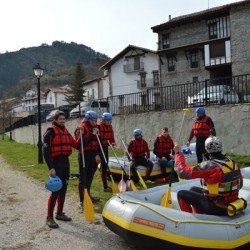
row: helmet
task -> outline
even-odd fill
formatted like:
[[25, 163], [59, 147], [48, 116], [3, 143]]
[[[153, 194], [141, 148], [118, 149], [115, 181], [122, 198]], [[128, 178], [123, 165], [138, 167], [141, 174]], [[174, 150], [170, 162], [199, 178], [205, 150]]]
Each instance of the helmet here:
[[52, 192], [54, 192], [59, 191], [62, 187], [63, 184], [62, 183], [61, 179], [57, 176], [54, 177], [50, 176], [48, 181], [45, 184], [45, 188]]
[[94, 111], [87, 111], [86, 115], [85, 113], [85, 118], [88, 122], [89, 120], [90, 119], [92, 118], [97, 119], [97, 113]]
[[213, 136], [208, 138], [207, 138], [205, 142], [205, 148], [208, 153], [222, 152], [222, 144], [221, 142], [217, 137]]
[[133, 132], [134, 137], [135, 136], [140, 135], [142, 135], [142, 130], [140, 129], [135, 129]]
[[192, 152], [190, 148], [184, 148], [181, 150], [182, 154], [192, 154]]
[[199, 107], [195, 109], [197, 110], [194, 112], [201, 114], [201, 115], [205, 115], [205, 109], [203, 107]]
[[104, 112], [106, 113], [103, 113], [102, 117], [102, 121], [112, 121], [112, 115], [110, 113]]

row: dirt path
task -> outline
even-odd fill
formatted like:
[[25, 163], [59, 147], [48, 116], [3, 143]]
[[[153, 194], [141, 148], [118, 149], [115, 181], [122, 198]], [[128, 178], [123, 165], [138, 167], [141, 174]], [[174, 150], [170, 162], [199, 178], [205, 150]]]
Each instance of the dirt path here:
[[106, 228], [103, 222], [100, 213], [96, 215], [97, 219], [93, 224], [85, 221], [82, 214], [77, 207], [77, 203], [69, 197], [66, 197], [65, 212], [73, 218], [73, 221], [67, 223], [59, 221], [59, 229], [49, 229], [45, 224], [47, 201], [49, 194], [41, 184], [19, 172], [12, 170], [9, 166], [0, 155], [0, 250], [18, 249], [25, 250], [31, 249], [66, 250], [111, 249], [136, 249]]

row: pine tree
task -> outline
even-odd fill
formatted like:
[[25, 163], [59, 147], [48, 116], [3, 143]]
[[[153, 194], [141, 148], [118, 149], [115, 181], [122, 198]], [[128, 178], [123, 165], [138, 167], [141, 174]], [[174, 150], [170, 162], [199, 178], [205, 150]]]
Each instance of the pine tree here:
[[65, 100], [70, 104], [77, 104], [83, 101], [85, 91], [84, 87], [85, 75], [84, 69], [81, 62], [79, 61], [77, 61], [75, 71], [70, 82], [70, 86], [71, 90], [70, 89], [67, 95], [65, 95]]

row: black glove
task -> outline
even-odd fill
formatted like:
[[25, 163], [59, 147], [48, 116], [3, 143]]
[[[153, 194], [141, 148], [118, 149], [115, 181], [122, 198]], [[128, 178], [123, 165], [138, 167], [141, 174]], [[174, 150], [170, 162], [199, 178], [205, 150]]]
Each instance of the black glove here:
[[215, 128], [211, 128], [213, 129], [210, 129], [210, 133], [212, 136], [216, 136], [216, 133]]

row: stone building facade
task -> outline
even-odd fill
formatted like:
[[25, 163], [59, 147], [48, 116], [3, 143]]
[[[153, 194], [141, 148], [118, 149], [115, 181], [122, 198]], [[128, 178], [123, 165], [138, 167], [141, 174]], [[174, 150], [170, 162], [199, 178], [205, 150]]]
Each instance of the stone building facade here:
[[189, 82], [198, 82], [207, 79], [235, 76], [249, 73], [250, 59], [250, 44], [248, 40], [250, 31], [249, 27], [250, 19], [250, 1], [242, 1], [218, 7], [199, 12], [177, 17], [169, 20], [168, 22], [152, 27], [153, 32], [158, 33], [158, 53], [160, 61], [160, 78], [162, 86], [178, 84], [183, 84]]

